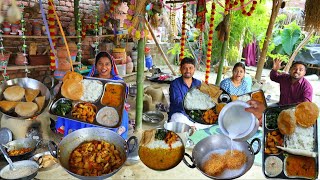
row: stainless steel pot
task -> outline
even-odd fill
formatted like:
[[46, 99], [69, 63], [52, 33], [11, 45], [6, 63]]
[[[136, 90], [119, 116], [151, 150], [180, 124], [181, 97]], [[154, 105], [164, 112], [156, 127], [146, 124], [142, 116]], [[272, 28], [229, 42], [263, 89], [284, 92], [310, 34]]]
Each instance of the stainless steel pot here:
[[[128, 157], [129, 153], [133, 152], [138, 146], [138, 139], [134, 136], [130, 137], [127, 142], [118, 134], [110, 130], [103, 128], [91, 127], [93, 128], [86, 128], [80, 129], [69, 134], [65, 137], [64, 137], [57, 147], [53, 141], [49, 141], [49, 149], [52, 155], [58, 159], [60, 164], [68, 173], [77, 178], [82, 179], [94, 180], [97, 179], [104, 179], [110, 177], [120, 170], [123, 165], [114, 171], [110, 173], [99, 176], [82, 176], [69, 171], [69, 158], [73, 150], [77, 147], [84, 142], [89, 141], [96, 140], [100, 141], [102, 140], [114, 144], [121, 154], [121, 157], [126, 161]], [[135, 141], [134, 146], [129, 142], [133, 140]], [[55, 145], [55, 148], [51, 147]]]
[[[257, 138], [253, 139], [250, 144], [246, 142], [233, 141], [232, 144], [233, 149], [239, 150], [245, 152], [247, 157], [247, 161], [244, 165], [245, 167], [231, 173], [225, 172], [218, 176], [211, 176], [207, 174], [203, 171], [203, 164], [207, 161], [209, 156], [213, 153], [220, 153], [223, 151], [231, 149], [231, 140], [226, 136], [220, 134], [218, 135], [212, 135], [204, 139], [197, 143], [192, 152], [192, 158], [189, 154], [185, 153], [186, 156], [189, 157], [193, 164], [191, 166], [184, 157], [183, 161], [186, 165], [191, 168], [197, 168], [201, 173], [210, 178], [215, 179], [232, 179], [240, 177], [246, 173], [252, 166], [254, 162], [255, 155], [260, 151], [261, 147], [261, 140]], [[252, 147], [252, 146], [255, 141], [259, 142], [258, 143], [258, 148], [255, 152]]]
[[1, 169], [0, 174], [1, 179], [13, 179], [26, 180], [30, 180], [34, 178], [37, 175], [39, 166], [36, 162], [29, 160], [18, 161], [13, 163], [12, 162], [10, 158], [0, 143], [0, 149], [1, 151], [4, 155], [6, 159], [9, 164], [3, 168]]
[[14, 156], [10, 156], [10, 158], [14, 161], [29, 159], [33, 154], [39, 145], [41, 141], [38, 141], [31, 138], [21, 138], [23, 139], [18, 139], [10, 142], [4, 145], [6, 147], [6, 151], [8, 152], [12, 150], [15, 150], [23, 148], [30, 148], [33, 150], [25, 153], [20, 155]]
[[13, 118], [20, 119], [24, 119], [28, 120], [33, 119], [44, 111], [49, 104], [51, 100], [51, 95], [49, 90], [44, 84], [37, 80], [30, 78], [27, 77], [23, 78], [19, 78], [13, 79], [6, 81], [4, 81], [4, 83], [0, 85], [0, 100], [4, 100], [3, 93], [7, 87], [15, 85], [18, 85], [24, 88], [26, 88], [39, 89], [40, 91], [41, 96], [45, 96], [45, 102], [44, 106], [41, 111], [35, 114], [31, 117], [27, 118], [23, 117], [21, 117], [14, 112], [5, 112], [0, 109], [1, 112], [6, 115]]

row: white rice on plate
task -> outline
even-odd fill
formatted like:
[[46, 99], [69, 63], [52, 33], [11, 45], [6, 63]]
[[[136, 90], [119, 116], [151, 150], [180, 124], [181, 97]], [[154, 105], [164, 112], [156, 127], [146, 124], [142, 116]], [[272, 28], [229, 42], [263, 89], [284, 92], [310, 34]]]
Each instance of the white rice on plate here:
[[196, 89], [193, 89], [186, 94], [184, 101], [184, 107], [188, 110], [207, 110], [212, 108], [216, 105], [215, 104], [211, 97], [207, 94], [203, 93], [198, 89], [194, 88]]
[[313, 152], [314, 144], [314, 127], [305, 128], [298, 125], [297, 124], [295, 131], [292, 135], [287, 135], [284, 137], [285, 143], [285, 147], [295, 149], [306, 150], [312, 152]]
[[[170, 149], [169, 143], [168, 145], [164, 140], [155, 140], [151, 143], [149, 143], [145, 146], [151, 149], [160, 148], [166, 149]], [[171, 148], [175, 148], [183, 146], [182, 145], [181, 141], [177, 141], [171, 144]]]
[[83, 79], [82, 82], [83, 88], [84, 86], [84, 91], [82, 97], [79, 99], [86, 102], [94, 102], [98, 100], [98, 99], [101, 95], [103, 90], [103, 86], [101, 82], [97, 80], [93, 80]]

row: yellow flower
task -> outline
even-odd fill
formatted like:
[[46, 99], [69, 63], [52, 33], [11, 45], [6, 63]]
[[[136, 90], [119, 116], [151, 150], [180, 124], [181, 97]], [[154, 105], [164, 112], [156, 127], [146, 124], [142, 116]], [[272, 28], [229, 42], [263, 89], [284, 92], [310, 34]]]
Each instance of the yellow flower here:
[[135, 33], [135, 37], [136, 39], [140, 39], [141, 38], [141, 34], [139, 30], [138, 29]]

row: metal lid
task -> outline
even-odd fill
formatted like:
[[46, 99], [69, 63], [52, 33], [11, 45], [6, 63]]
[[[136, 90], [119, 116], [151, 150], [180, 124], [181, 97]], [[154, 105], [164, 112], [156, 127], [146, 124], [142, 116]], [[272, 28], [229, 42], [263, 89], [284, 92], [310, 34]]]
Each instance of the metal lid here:
[[12, 141], [12, 133], [10, 129], [6, 128], [0, 128], [0, 144], [6, 144], [11, 141]]

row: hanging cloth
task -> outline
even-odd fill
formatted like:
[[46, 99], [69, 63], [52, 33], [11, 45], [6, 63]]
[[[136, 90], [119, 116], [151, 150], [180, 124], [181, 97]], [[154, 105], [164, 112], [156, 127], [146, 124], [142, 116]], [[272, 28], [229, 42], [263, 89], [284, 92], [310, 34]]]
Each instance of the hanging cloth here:
[[201, 30], [199, 31], [203, 31], [206, 18], [205, 13], [206, 15], [207, 10], [206, 9], [206, 0], [198, 0], [197, 4], [197, 8], [196, 13], [197, 15], [195, 27], [199, 29]]

